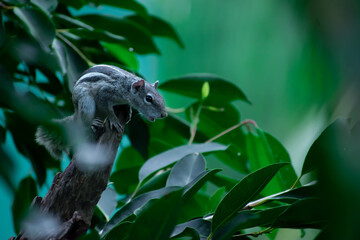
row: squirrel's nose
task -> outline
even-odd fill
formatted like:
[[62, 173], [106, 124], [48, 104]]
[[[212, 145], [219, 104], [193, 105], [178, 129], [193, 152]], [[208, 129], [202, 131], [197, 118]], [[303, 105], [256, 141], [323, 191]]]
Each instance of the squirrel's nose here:
[[168, 116], [167, 112], [163, 112], [162, 114], [161, 112], [161, 118], [164, 118]]

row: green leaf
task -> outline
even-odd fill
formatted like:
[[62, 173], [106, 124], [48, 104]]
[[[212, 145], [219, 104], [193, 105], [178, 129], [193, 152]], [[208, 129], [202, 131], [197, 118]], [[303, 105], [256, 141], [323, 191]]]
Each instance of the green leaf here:
[[141, 240], [149, 238], [150, 235], [152, 240], [168, 240], [176, 224], [177, 216], [181, 209], [181, 203], [182, 189], [178, 189], [169, 193], [165, 196], [158, 200], [152, 200], [147, 203], [141, 211], [136, 220], [133, 224], [129, 235], [129, 239], [134, 240]]
[[184, 194], [183, 199], [184, 197], [184, 202], [188, 201], [192, 196], [194, 196], [197, 191], [199, 191], [202, 186], [214, 175], [220, 171], [222, 170], [220, 169], [214, 169], [206, 171], [203, 172], [199, 175], [191, 182], [185, 186]]
[[168, 187], [157, 190], [156, 190], [142, 194], [136, 197], [126, 204], [119, 210], [118, 210], [106, 225], [104, 226], [102, 236], [106, 235], [108, 232], [118, 224], [127, 219], [127, 217], [131, 216], [135, 211], [143, 206], [149, 201], [152, 199], [158, 199], [169, 194], [170, 193], [175, 191], [179, 189], [178, 187]]
[[125, 169], [135, 167], [139, 167], [144, 163], [144, 159], [143, 158], [139, 153], [139, 152], [135, 150], [132, 146], [130, 146], [122, 150], [121, 153], [115, 162], [115, 168], [113, 169], [118, 170]]
[[117, 43], [102, 43], [102, 45], [107, 51], [118, 59], [118, 60], [131, 69], [137, 71], [139, 67], [139, 64], [136, 57], [134, 53], [129, 50], [129, 49], [122, 46]]
[[201, 218], [196, 218], [184, 223], [176, 225], [171, 235], [171, 238], [179, 237], [184, 231], [188, 228], [195, 230], [201, 238], [202, 239], [207, 238], [211, 232], [211, 222], [208, 221]]
[[180, 146], [167, 151], [157, 155], [149, 159], [145, 163], [141, 168], [139, 172], [139, 178], [140, 182], [141, 182], [156, 171], [161, 169], [177, 161], [187, 155], [196, 152], [200, 153], [225, 150], [228, 147], [221, 144], [215, 143], [205, 143], [203, 144], [195, 144]]
[[44, 48], [48, 49], [55, 37], [55, 28], [53, 23], [46, 13], [39, 8], [33, 7], [22, 7], [20, 8], [16, 7], [13, 12], [20, 18], [29, 34], [37, 40]]
[[[267, 166], [271, 164], [283, 162], [290, 163], [290, 158], [286, 151], [282, 146], [275, 138], [270, 135], [266, 135], [260, 128], [256, 128], [256, 134], [251, 131], [248, 132], [246, 136], [246, 152], [250, 163], [251, 171], [254, 171], [263, 167]], [[297, 178], [294, 170], [290, 164], [280, 170], [276, 177], [272, 180], [264, 190], [263, 194], [267, 196], [275, 193], [283, 191], [291, 187]], [[269, 143], [268, 139], [272, 142], [272, 147]]]
[[102, 212], [108, 221], [109, 218], [113, 213], [117, 205], [117, 195], [115, 191], [110, 187], [107, 187], [102, 193], [102, 194], [97, 204], [97, 206]]
[[91, 229], [90, 232], [87, 233], [87, 234], [80, 237], [79, 240], [100, 240], [100, 237], [97, 231], [93, 229]]
[[232, 83], [222, 78], [215, 75], [207, 74], [193, 74], [195, 75], [190, 75], [172, 79], [169, 80], [160, 85], [161, 89], [197, 99], [201, 99], [201, 90], [204, 83], [207, 82], [210, 84], [211, 93], [204, 103], [214, 104], [216, 106], [220, 103], [228, 103], [235, 100], [241, 100], [249, 103], [249, 101], [245, 95], [242, 90]]
[[168, 170], [161, 173], [157, 174], [151, 178], [143, 185], [142, 185], [136, 193], [135, 196], [137, 196], [143, 193], [151, 191], [162, 188], [166, 186], [166, 182], [168, 177], [170, 173], [170, 170]]
[[254, 197], [262, 191], [269, 182], [275, 175], [279, 170], [279, 169], [285, 165], [285, 163], [271, 165], [258, 170], [250, 174], [245, 177], [236, 185], [232, 188], [230, 192], [226, 195], [217, 208], [214, 215], [212, 224], [212, 228], [213, 232], [219, 227], [236, 215], [236, 213], [244, 207]]
[[[126, 133], [130, 140], [131, 144], [141, 155], [144, 159], [148, 159], [148, 148], [150, 140], [149, 128], [142, 118], [135, 118], [133, 117], [131, 121], [127, 124], [126, 131]], [[133, 109], [133, 115], [135, 114]]]
[[210, 214], [214, 213], [217, 207], [223, 198], [226, 192], [226, 188], [224, 187], [220, 187], [209, 199], [209, 201], [207, 207], [209, 215]]
[[184, 157], [175, 164], [171, 171], [169, 176], [167, 180], [166, 186], [184, 186], [188, 184], [192, 181], [200, 174], [204, 171], [205, 171], [205, 160], [201, 154], [196, 153], [192, 153]]
[[298, 201], [293, 204], [285, 211], [280, 215], [272, 225], [272, 227], [279, 228], [321, 228], [325, 226], [327, 222], [327, 218], [326, 213], [324, 210], [323, 204], [320, 198], [309, 198], [303, 199]]
[[303, 164], [301, 175], [304, 175], [319, 168], [319, 159], [326, 159], [331, 156], [326, 156], [334, 152], [328, 151], [329, 148], [336, 147], [338, 143], [334, 142], [336, 138], [337, 140], [339, 130], [344, 132], [349, 130], [347, 120], [341, 119], [337, 119], [325, 129], [315, 141], [310, 148], [306, 156], [305, 160]]
[[224, 175], [222, 175], [216, 174], [210, 178], [210, 181], [214, 184], [219, 187], [225, 187], [226, 191], [230, 191], [237, 183], [238, 181], [232, 178], [228, 177]]
[[31, 4], [32, 3], [40, 8], [44, 11], [48, 13], [53, 12], [56, 8], [58, 4], [58, 1], [56, 0], [31, 0]]
[[122, 44], [120, 45], [125, 46], [129, 45], [129, 44], [125, 38], [121, 36], [99, 29], [93, 29], [76, 28], [72, 29], [69, 29], [67, 32], [74, 34], [82, 38], [89, 40], [94, 40], [107, 42], [111, 43]]
[[315, 197], [319, 197], [320, 193], [319, 191], [320, 191], [319, 187], [315, 184], [311, 184], [311, 185], [304, 186], [296, 188], [278, 195], [270, 197], [269, 199], [272, 200], [280, 201], [289, 200], [298, 200], [302, 199]]
[[117, 225], [113, 228], [105, 235], [100, 239], [107, 240], [112, 240], [117, 239], [126, 240], [130, 240], [129, 237], [129, 232], [132, 226], [132, 223], [130, 222], [123, 222]]
[[21, 228], [21, 224], [27, 215], [29, 210], [29, 208], [33, 200], [37, 195], [37, 189], [35, 180], [30, 176], [28, 176], [21, 181], [19, 186], [15, 193], [15, 196], [12, 205], [12, 209], [13, 221], [16, 234], [17, 233], [19, 233]]
[[157, 17], [153, 16], [152, 16], [148, 19], [135, 15], [126, 18], [137, 23], [150, 31], [152, 35], [164, 37], [174, 40], [181, 48], [185, 48], [180, 38], [174, 29], [170, 24], [163, 20]]
[[228, 222], [223, 226], [217, 229], [213, 234], [212, 239], [217, 240], [229, 239], [234, 232], [245, 229], [250, 228], [264, 226], [268, 226], [272, 224], [280, 214], [282, 214], [289, 206], [280, 206], [264, 210], [258, 211], [260, 210], [250, 210], [252, 211], [247, 210], [239, 212], [233, 219]]
[[111, 174], [110, 179], [111, 182], [113, 182], [114, 187], [117, 193], [122, 194], [128, 194], [135, 190], [136, 186], [137, 186], [138, 180], [137, 175], [140, 168], [140, 167], [137, 166], [129, 168], [121, 169]]
[[84, 22], [96, 29], [101, 29], [112, 33], [118, 35], [123, 36], [128, 39], [133, 48], [135, 52], [142, 54], [155, 53], [159, 53], [159, 52], [155, 44], [149, 31], [138, 24], [132, 21], [125, 19], [112, 16], [96, 14], [91, 14], [89, 15], [84, 15], [78, 18]]

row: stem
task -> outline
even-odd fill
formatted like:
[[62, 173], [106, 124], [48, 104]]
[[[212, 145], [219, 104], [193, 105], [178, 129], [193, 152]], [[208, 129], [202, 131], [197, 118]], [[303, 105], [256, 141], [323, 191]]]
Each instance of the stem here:
[[190, 134], [191, 134], [188, 144], [189, 145], [193, 143], [196, 133], [197, 129], [197, 125], [199, 121], [199, 117], [202, 107], [202, 101], [201, 101], [198, 108], [196, 113], [194, 117], [193, 118], [193, 123], [191, 128], [189, 129], [191, 130]]
[[225, 130], [214, 137], [206, 141], [206, 143], [208, 143], [212, 142], [222, 136], [231, 131], [235, 130], [235, 129], [244, 125], [247, 125], [251, 123], [253, 125], [257, 128], [258, 127], [257, 123], [254, 120], [248, 119], [246, 120], [245, 120]]
[[127, 202], [128, 203], [132, 200], [139, 189], [141, 185], [141, 182], [139, 182], [136, 188], [132, 194]]
[[290, 189], [290, 190], [295, 188], [298, 183], [302, 177], [304, 175], [300, 175], [296, 180], [293, 185]]
[[96, 64], [94, 63], [85, 56], [86, 55], [79, 50], [81, 49], [79, 49], [67, 39], [61, 35], [62, 34], [58, 32], [57, 31], [56, 36], [64, 42], [76, 52], [89, 66], [93, 66]]
[[271, 227], [269, 227], [261, 231], [252, 233], [243, 234], [233, 235], [233, 239], [236, 239], [238, 237], [248, 236], [252, 236], [256, 237], [263, 234], [268, 233], [269, 233], [273, 230], [275, 229]]

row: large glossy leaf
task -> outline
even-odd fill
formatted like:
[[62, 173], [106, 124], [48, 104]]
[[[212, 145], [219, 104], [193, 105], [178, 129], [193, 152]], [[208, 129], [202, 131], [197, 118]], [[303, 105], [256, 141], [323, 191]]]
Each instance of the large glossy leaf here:
[[83, 21], [89, 25], [97, 29], [102, 29], [110, 32], [117, 35], [123, 36], [128, 39], [131, 44], [134, 51], [141, 54], [154, 53], [159, 53], [158, 49], [152, 39], [152, 37], [149, 31], [138, 24], [132, 21], [126, 19], [120, 18], [114, 16], [95, 14], [86, 15], [79, 17], [81, 21]]
[[117, 195], [115, 191], [110, 187], [107, 187], [103, 192], [99, 201], [98, 200], [97, 206], [103, 213], [108, 220], [111, 215], [112, 215], [116, 207], [117, 203]]
[[170, 169], [155, 175], [143, 185], [142, 185], [136, 193], [135, 196], [141, 195], [143, 193], [151, 191], [162, 188], [166, 186], [166, 182], [168, 177], [170, 173]]
[[167, 187], [160, 189], [145, 193], [136, 197], [126, 204], [119, 210], [118, 210], [110, 220], [104, 227], [103, 229], [102, 236], [103, 236], [109, 232], [109, 231], [128, 217], [132, 215], [138, 209], [144, 205], [149, 201], [152, 199], [158, 199], [166, 195], [179, 189], [178, 187]]
[[217, 207], [223, 198], [226, 192], [226, 188], [225, 187], [221, 187], [210, 197], [207, 205], [208, 213], [209, 214], [213, 214], [215, 211]]
[[325, 226], [328, 220], [324, 208], [322, 201], [318, 198], [309, 198], [303, 199], [298, 201], [293, 204], [276, 219], [272, 226], [274, 227], [289, 228], [321, 228]]
[[185, 202], [189, 200], [192, 196], [194, 196], [196, 192], [198, 192], [203, 185], [214, 175], [220, 171], [222, 170], [220, 169], [213, 169], [211, 170], [205, 171], [203, 172], [199, 175], [191, 182], [185, 186], [184, 195], [183, 197]]
[[166, 186], [184, 186], [188, 184], [193, 181], [196, 177], [204, 171], [205, 171], [205, 160], [201, 154], [195, 153], [193, 153], [186, 156], [177, 162], [172, 169], [169, 176], [167, 180]]
[[55, 36], [55, 30], [54, 25], [51, 20], [45, 12], [39, 8], [28, 6], [30, 7], [22, 7], [20, 8], [16, 7], [13, 12], [20, 18], [29, 34], [37, 40], [44, 48], [48, 48], [51, 44]]
[[122, 222], [110, 230], [112, 231], [109, 232], [104, 236], [100, 239], [107, 240], [119, 239], [124, 240], [130, 240], [129, 237], [129, 232], [132, 226], [132, 222]]
[[156, 171], [161, 169], [179, 160], [188, 154], [196, 152], [201, 153], [215, 151], [225, 150], [227, 147], [221, 144], [215, 143], [206, 143], [202, 144], [194, 144], [177, 147], [162, 153], [155, 156], [146, 161], [142, 167], [139, 172], [139, 178], [140, 182], [141, 182]]
[[168, 80], [168, 81], [160, 85], [161, 89], [197, 99], [201, 99], [201, 91], [202, 87], [205, 82], [209, 82], [210, 88], [210, 94], [204, 103], [209, 103], [218, 105], [220, 103], [228, 103], [234, 100], [241, 100], [246, 102], [250, 102], [242, 91], [242, 90], [232, 83], [220, 77], [214, 75], [206, 74], [195, 74]]
[[212, 225], [212, 230], [215, 231], [216, 229], [235, 216], [237, 212], [243, 208], [254, 197], [262, 191], [269, 182], [281, 168], [287, 164], [283, 163], [278, 164], [274, 164], [260, 169], [248, 175], [244, 178], [236, 185], [232, 188], [230, 192], [226, 195], [217, 208], [214, 215]]
[[15, 193], [15, 195], [14, 200], [12, 204], [12, 208], [13, 220], [16, 233], [19, 233], [21, 226], [22, 221], [24, 220], [28, 213], [30, 205], [37, 194], [37, 189], [35, 180], [30, 176], [28, 176], [21, 181], [19, 186]]
[[127, 18], [143, 26], [150, 31], [153, 35], [157, 36], [166, 37], [175, 41], [179, 46], [183, 48], [184, 46], [180, 38], [176, 32], [170, 24], [163, 20], [159, 18], [158, 17], [152, 16], [148, 19], [135, 15], [127, 17]]
[[249, 228], [263, 226], [270, 226], [276, 219], [280, 215], [289, 207], [287, 206], [280, 206], [264, 210], [258, 211], [260, 210], [253, 210], [249, 211], [247, 210], [239, 212], [235, 217], [223, 226], [217, 229], [213, 234], [212, 239], [221, 240], [230, 239], [232, 234], [237, 231]]
[[58, 1], [56, 0], [31, 0], [31, 2], [40, 8], [44, 11], [48, 13], [49, 13], [55, 10], [58, 4]]
[[[271, 164], [278, 163], [282, 162], [291, 163], [289, 156], [284, 148], [275, 138], [268, 134], [266, 135], [259, 127], [255, 128], [256, 134], [250, 130], [246, 135], [246, 151], [252, 172], [263, 167], [267, 166]], [[289, 164], [280, 170], [276, 177], [270, 182], [263, 192], [264, 195], [270, 195], [279, 192], [283, 191], [291, 187], [297, 178], [296, 174], [291, 164]]]
[[194, 229], [199, 235], [200, 239], [206, 239], [209, 235], [211, 231], [211, 222], [208, 221], [201, 218], [197, 218], [189, 221], [188, 222], [176, 225], [171, 235], [171, 238], [179, 237], [187, 228]]
[[177, 216], [181, 209], [181, 205], [182, 203], [181, 198], [183, 189], [179, 189], [169, 193], [165, 196], [158, 200], [151, 200], [141, 211], [133, 225], [130, 231], [129, 239], [134, 240], [141, 240], [149, 238], [150, 235], [152, 240], [168, 240], [176, 224]]

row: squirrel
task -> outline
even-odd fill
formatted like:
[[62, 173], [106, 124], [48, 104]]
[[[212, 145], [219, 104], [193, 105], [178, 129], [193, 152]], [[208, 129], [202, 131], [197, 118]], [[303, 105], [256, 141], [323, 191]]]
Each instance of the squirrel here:
[[[143, 79], [118, 67], [110, 65], [96, 65], [83, 72], [75, 83], [72, 94], [72, 99], [75, 111], [73, 115], [67, 117], [62, 119], [57, 119], [53, 121], [62, 124], [80, 126], [85, 128], [93, 126], [103, 126], [103, 121], [99, 119], [107, 118], [110, 124], [111, 129], [120, 132], [122, 128], [114, 112], [113, 106], [126, 104], [130, 105], [130, 115], [131, 113], [131, 107], [136, 109], [150, 121], [166, 117], [167, 115], [163, 98], [157, 91], [158, 81], [153, 84], [148, 83]], [[54, 158], [61, 159], [62, 155], [62, 151], [69, 153], [69, 148], [55, 133], [51, 132], [40, 126], [35, 133], [37, 143], [44, 146]]]

